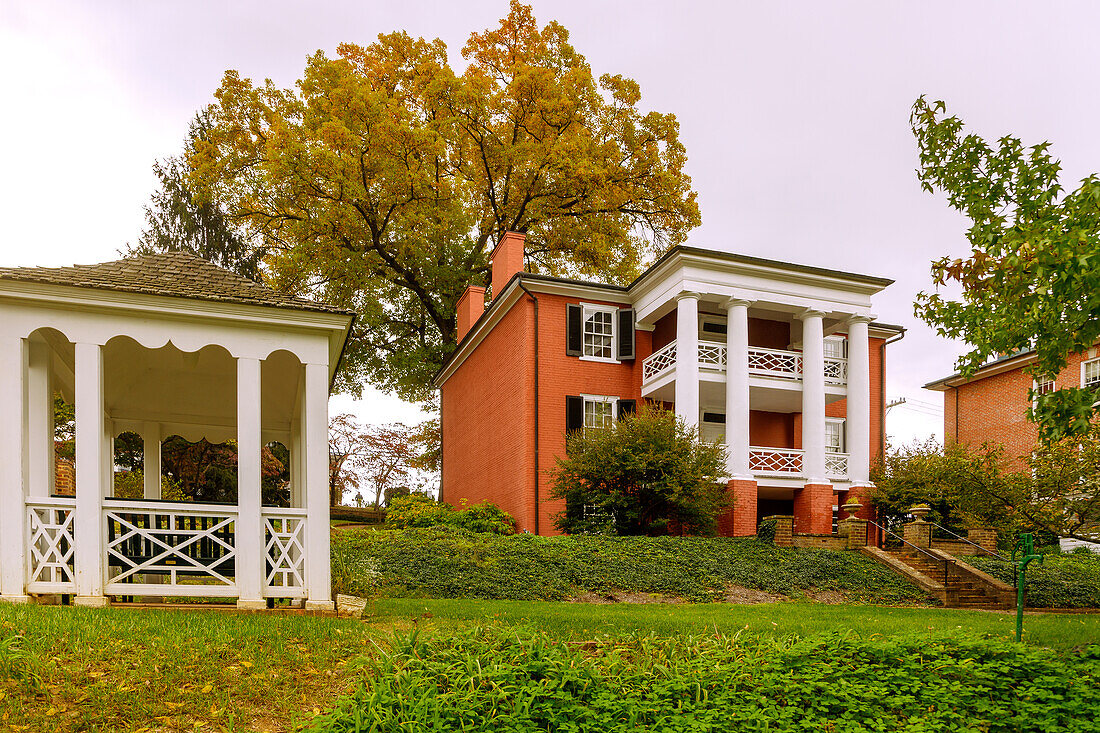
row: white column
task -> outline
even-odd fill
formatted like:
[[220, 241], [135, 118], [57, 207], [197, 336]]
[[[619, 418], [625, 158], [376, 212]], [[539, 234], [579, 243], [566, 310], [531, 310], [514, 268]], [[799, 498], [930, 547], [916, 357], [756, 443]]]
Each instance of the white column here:
[[237, 412], [238, 471], [238, 516], [235, 527], [237, 607], [253, 610], [267, 608], [264, 596], [265, 545], [262, 518], [261, 481], [261, 372], [259, 359], [238, 357]]
[[730, 479], [752, 479], [749, 467], [749, 428], [750, 394], [748, 368], [748, 308], [751, 302], [744, 300], [732, 299], [726, 302], [727, 320], [726, 388], [725, 436], [727, 453], [727, 474]]
[[853, 485], [866, 484], [869, 480], [870, 446], [870, 385], [868, 324], [872, 319], [868, 316], [855, 316], [848, 320], [847, 404], [846, 425], [847, 429], [848, 473]]
[[103, 590], [105, 580], [103, 500], [105, 493], [104, 477], [109, 471], [105, 447], [105, 408], [102, 347], [97, 343], [79, 343], [74, 344], [76, 476], [76, 505], [74, 525], [75, 542], [76, 604], [94, 606], [107, 605]]
[[824, 370], [823, 312], [808, 309], [799, 316], [803, 323], [803, 376], [802, 380], [803, 390], [802, 429], [803, 471], [808, 483], [828, 484], [825, 468], [825, 393]]
[[676, 416], [689, 426], [698, 428], [699, 420], [699, 364], [698, 333], [699, 329], [698, 308], [699, 293], [683, 292], [677, 298], [676, 368], [674, 392], [674, 409]]
[[[290, 458], [290, 506], [296, 508], [304, 508], [304, 496], [302, 490], [304, 475], [303, 467], [304, 463], [304, 456], [302, 450], [301, 422], [299, 418], [294, 418], [291, 423], [291, 445], [289, 446]], [[296, 414], [301, 414], [300, 402], [296, 407]]]
[[27, 353], [27, 440], [28, 482], [27, 493], [32, 496], [49, 496], [54, 490], [53, 397], [50, 380], [49, 346], [43, 341], [29, 338], [26, 343]]
[[18, 337], [6, 337], [0, 347], [0, 508], [0, 573], [0, 599], [11, 602], [26, 602], [30, 600], [25, 591], [26, 555], [26, 541], [24, 535], [26, 523], [24, 463], [22, 458], [26, 424], [26, 412], [24, 396], [25, 382], [25, 341]]
[[329, 372], [326, 364], [305, 364], [305, 389], [303, 429], [305, 464], [303, 473], [305, 502], [307, 512], [306, 545], [306, 581], [308, 588], [307, 610], [332, 610], [331, 594], [328, 445], [328, 416]]
[[145, 422], [142, 429], [143, 449], [144, 499], [161, 499], [162, 495], [161, 434], [161, 424], [153, 422]]

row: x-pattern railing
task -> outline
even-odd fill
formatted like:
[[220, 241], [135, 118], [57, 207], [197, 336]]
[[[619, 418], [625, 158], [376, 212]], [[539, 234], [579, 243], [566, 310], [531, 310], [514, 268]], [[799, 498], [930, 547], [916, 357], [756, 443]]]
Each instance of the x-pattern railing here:
[[793, 379], [800, 379], [802, 371], [802, 358], [801, 353], [771, 349], [753, 347], [748, 350], [748, 368], [750, 373], [765, 376]]
[[304, 514], [291, 513], [286, 510], [264, 511], [264, 521], [266, 541], [265, 550], [267, 561], [266, 585], [270, 595], [285, 595], [287, 591], [305, 593], [305, 556], [304, 547], [306, 520]]
[[74, 553], [75, 549], [73, 525], [75, 517], [75, 499], [59, 497], [26, 500], [29, 523], [29, 567], [28, 591], [39, 593], [75, 593]]
[[829, 476], [838, 477], [842, 477], [847, 476], [849, 456], [847, 453], [831, 452], [826, 452], [825, 459], [826, 472]]
[[847, 383], [847, 359], [835, 357], [825, 357], [824, 364], [825, 381], [828, 383], [842, 385]]
[[725, 345], [713, 342], [699, 341], [699, 360], [700, 366], [718, 370], [724, 370], [726, 366], [726, 349]]
[[673, 341], [652, 354], [643, 361], [643, 381], [647, 381], [674, 367], [676, 363], [676, 342]]
[[[212, 579], [222, 586], [235, 587], [235, 581], [231, 577], [236, 555], [234, 544], [233, 525], [236, 519], [236, 512], [205, 510], [144, 509], [128, 507], [104, 510], [109, 532], [107, 551], [109, 565], [119, 568], [119, 572], [111, 577], [106, 589], [110, 594], [129, 594], [124, 582], [143, 572], [166, 576], [167, 582], [156, 587], [168, 593], [175, 587], [194, 588], [196, 581]], [[135, 552], [135, 547], [141, 547], [141, 552]]]
[[803, 451], [794, 449], [788, 449], [764, 447], [749, 447], [749, 458], [750, 470], [756, 473], [801, 473], [802, 469]]

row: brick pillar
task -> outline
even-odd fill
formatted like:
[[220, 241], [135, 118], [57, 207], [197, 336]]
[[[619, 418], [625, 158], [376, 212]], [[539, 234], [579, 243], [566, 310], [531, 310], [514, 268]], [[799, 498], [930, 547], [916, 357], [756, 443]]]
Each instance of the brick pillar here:
[[775, 529], [774, 544], [779, 547], [793, 547], [793, 517], [784, 515], [774, 515], [763, 518], [766, 520], [774, 520], [776, 525]]
[[929, 548], [931, 540], [931, 524], [923, 520], [915, 520], [908, 523], [903, 526], [903, 537], [906, 542], [921, 548]]
[[801, 534], [832, 534], [832, 526], [833, 488], [831, 484], [816, 484], [810, 483], [795, 491], [793, 504], [794, 520], [794, 531]]
[[995, 553], [997, 546], [997, 535], [996, 530], [989, 528], [977, 528], [968, 530], [967, 535], [967, 539], [977, 544], [990, 553]]
[[732, 508], [725, 512], [719, 519], [719, 535], [724, 536], [755, 536], [757, 531], [757, 484], [756, 480], [732, 479], [728, 483], [728, 493], [733, 503]]

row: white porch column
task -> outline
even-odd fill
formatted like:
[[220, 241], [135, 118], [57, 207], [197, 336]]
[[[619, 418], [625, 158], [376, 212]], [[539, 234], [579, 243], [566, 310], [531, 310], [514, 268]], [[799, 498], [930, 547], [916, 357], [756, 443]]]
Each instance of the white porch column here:
[[259, 359], [242, 357], [237, 359], [238, 372], [237, 389], [238, 491], [238, 516], [235, 526], [237, 608], [256, 610], [266, 608], [264, 594], [265, 547], [262, 517], [261, 478], [261, 372]]
[[23, 451], [26, 423], [26, 411], [24, 398], [25, 380], [25, 340], [18, 337], [7, 337], [0, 345], [0, 504], [3, 508], [0, 512], [0, 596], [4, 601], [22, 603], [29, 602], [30, 598], [25, 591], [26, 559], [26, 539], [24, 535], [27, 513], [25, 502]]
[[53, 493], [55, 485], [55, 473], [53, 399], [50, 377], [50, 358], [49, 347], [45, 342], [33, 338], [27, 340], [27, 436], [28, 480], [27, 493], [32, 496], [46, 497]]
[[683, 292], [677, 298], [676, 368], [674, 392], [674, 413], [689, 426], [698, 428], [699, 420], [699, 390], [698, 307], [699, 293]]
[[727, 476], [734, 479], [752, 479], [749, 464], [749, 428], [750, 394], [748, 368], [748, 308], [751, 302], [744, 300], [732, 299], [726, 302], [727, 318], [726, 391], [726, 421], [725, 434], [727, 454]]
[[162, 495], [161, 434], [161, 424], [153, 422], [145, 422], [142, 429], [143, 449], [144, 499], [161, 499]]
[[803, 323], [802, 428], [803, 472], [809, 484], [828, 484], [825, 467], [825, 391], [824, 372], [823, 311], [807, 310], [799, 316]]
[[328, 419], [329, 373], [327, 364], [305, 364], [305, 389], [303, 430], [305, 463], [303, 474], [305, 503], [307, 512], [306, 542], [306, 581], [308, 588], [308, 596], [305, 606], [307, 610], [332, 610], [330, 552]]
[[[299, 418], [294, 418], [291, 423], [290, 468], [290, 507], [304, 508], [304, 496], [302, 489], [304, 478], [304, 456], [302, 450], [301, 422]], [[301, 415], [300, 401], [296, 408], [295, 413]]]
[[106, 605], [107, 600], [103, 593], [105, 578], [105, 547], [103, 509], [103, 500], [108, 487], [104, 483], [105, 476], [110, 477], [110, 468], [105, 447], [106, 433], [102, 347], [97, 343], [79, 343], [74, 344], [76, 475], [76, 504], [74, 525], [76, 589], [75, 603], [79, 605], [100, 606]]
[[871, 317], [863, 315], [850, 317], [848, 325], [847, 404], [846, 426], [847, 430], [847, 447], [849, 455], [848, 469], [849, 477], [853, 484], [866, 484], [869, 480], [870, 446], [870, 387], [868, 327]]

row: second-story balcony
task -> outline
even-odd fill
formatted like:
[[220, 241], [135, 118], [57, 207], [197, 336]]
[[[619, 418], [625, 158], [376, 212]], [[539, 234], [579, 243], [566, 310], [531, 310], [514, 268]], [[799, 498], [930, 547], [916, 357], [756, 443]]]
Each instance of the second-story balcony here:
[[[802, 381], [803, 365], [802, 352], [755, 347], [750, 346], [748, 350], [748, 360], [745, 366], [750, 376], [762, 377], [797, 382]], [[642, 361], [643, 387], [663, 377], [674, 375], [677, 361], [677, 341], [672, 341]], [[700, 340], [698, 361], [700, 372], [725, 372], [727, 368], [726, 345], [719, 342]], [[847, 385], [847, 358], [826, 356], [824, 360], [824, 375], [826, 384], [837, 386]]]

